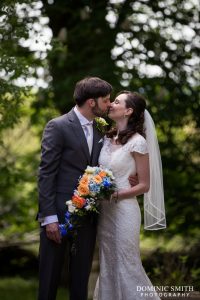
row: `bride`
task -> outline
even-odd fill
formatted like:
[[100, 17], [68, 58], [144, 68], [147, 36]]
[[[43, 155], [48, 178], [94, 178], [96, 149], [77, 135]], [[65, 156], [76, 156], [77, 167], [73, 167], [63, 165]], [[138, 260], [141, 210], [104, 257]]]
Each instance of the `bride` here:
[[[145, 101], [141, 95], [127, 91], [122, 91], [117, 96], [115, 100], [111, 105], [109, 113], [109, 118], [116, 122], [116, 127], [109, 132], [105, 138], [103, 147], [100, 154], [99, 160], [99, 164], [111, 170], [115, 177], [117, 187], [117, 191], [112, 195], [110, 201], [102, 201], [98, 227], [99, 257], [100, 255], [100, 273], [96, 286], [93, 300], [123, 300], [160, 299], [155, 292], [149, 296], [141, 292], [142, 289], [148, 291], [148, 287], [151, 292], [153, 287], [143, 268], [141, 261], [139, 247], [139, 239], [141, 219], [140, 209], [136, 197], [140, 195], [144, 194], [144, 228], [151, 230], [161, 229], [166, 227], [163, 191], [162, 178], [162, 169], [160, 155], [154, 124], [147, 110]], [[131, 188], [128, 178], [132, 174], [137, 174], [138, 178], [138, 184]]]

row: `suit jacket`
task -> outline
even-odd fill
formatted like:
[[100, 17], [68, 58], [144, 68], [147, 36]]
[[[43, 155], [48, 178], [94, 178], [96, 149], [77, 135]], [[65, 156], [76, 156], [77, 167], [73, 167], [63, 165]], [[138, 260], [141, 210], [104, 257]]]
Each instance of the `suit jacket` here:
[[49, 121], [44, 131], [42, 141], [41, 162], [39, 168], [38, 184], [39, 194], [39, 208], [38, 219], [40, 220], [45, 217], [51, 215], [57, 215], [60, 222], [64, 222], [64, 214], [66, 210], [66, 206], [65, 202], [70, 199], [77, 185], [79, 177], [81, 176], [88, 165], [93, 166], [98, 165], [98, 159], [102, 145], [102, 140], [103, 134], [96, 129], [94, 120], [93, 128], [94, 132], [93, 137], [93, 147], [92, 154], [90, 155], [86, 138], [81, 125], [73, 109], [69, 113]]

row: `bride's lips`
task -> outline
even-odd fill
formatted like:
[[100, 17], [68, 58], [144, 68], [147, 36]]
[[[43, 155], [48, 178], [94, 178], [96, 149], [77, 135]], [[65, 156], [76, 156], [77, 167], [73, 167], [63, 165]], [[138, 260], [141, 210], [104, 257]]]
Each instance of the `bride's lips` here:
[[113, 113], [113, 109], [110, 108], [108, 112], [109, 115], [112, 111]]

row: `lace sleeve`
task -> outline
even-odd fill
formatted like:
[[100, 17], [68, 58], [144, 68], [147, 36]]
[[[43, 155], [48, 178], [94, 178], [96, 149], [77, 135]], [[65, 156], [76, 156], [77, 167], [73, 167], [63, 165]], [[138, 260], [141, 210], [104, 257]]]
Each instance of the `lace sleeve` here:
[[142, 154], [147, 154], [148, 152], [147, 142], [146, 141], [144, 137], [138, 134], [139, 135], [134, 136], [129, 140], [125, 146], [125, 150], [131, 152], [136, 152]]
[[108, 146], [109, 142], [110, 142], [110, 138], [107, 138], [105, 135], [100, 141], [102, 140], [103, 146]]

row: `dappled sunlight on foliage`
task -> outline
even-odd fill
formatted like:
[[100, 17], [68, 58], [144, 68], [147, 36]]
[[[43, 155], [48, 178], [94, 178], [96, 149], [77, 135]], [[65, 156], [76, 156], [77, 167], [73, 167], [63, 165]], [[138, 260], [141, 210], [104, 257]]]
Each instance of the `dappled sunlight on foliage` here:
[[[11, 129], [5, 129], [2, 133], [3, 142], [0, 155], [0, 167], [1, 189], [2, 191], [0, 196], [1, 210], [1, 217], [0, 226], [1, 228], [0, 241], [4, 241], [12, 239], [14, 241], [24, 238], [26, 233], [38, 228], [38, 224], [35, 220], [37, 212], [37, 172], [40, 156], [40, 147], [41, 133], [46, 122], [45, 118], [41, 120], [41, 122], [33, 126], [31, 122], [31, 116], [33, 113], [33, 109], [31, 108], [31, 104], [34, 100], [36, 96], [31, 94], [23, 99], [24, 104], [20, 109], [20, 113], [21, 117], [17, 125]], [[46, 112], [45, 116], [51, 118], [56, 115], [56, 111], [49, 108], [45, 110]], [[40, 116], [42, 119], [42, 112]]]
[[[38, 225], [35, 219], [37, 211], [37, 171], [40, 158], [40, 142], [45, 124], [51, 119], [70, 110], [74, 106], [73, 93], [75, 83], [86, 76], [99, 76], [111, 83], [114, 89], [112, 99], [119, 90], [125, 89], [139, 92], [147, 98], [147, 106], [156, 124], [163, 165], [167, 226], [166, 230], [154, 233], [145, 231], [141, 235], [141, 245], [146, 265], [156, 283], [164, 282], [173, 283], [197, 283], [200, 277], [199, 261], [196, 257], [200, 235], [199, 225], [200, 221], [200, 154], [199, 150], [200, 140], [199, 56], [198, 30], [199, 25], [197, 0], [135, 1], [68, 1], [67, 6], [65, 1], [13, 1], [5, 0], [0, 5], [1, 12], [0, 39], [0, 171], [0, 209], [0, 242], [8, 243], [29, 239], [26, 234], [36, 230]], [[152, 256], [152, 265], [148, 256], [153, 249]], [[143, 203], [139, 201], [142, 210]], [[196, 259], [192, 263], [192, 256]]]

